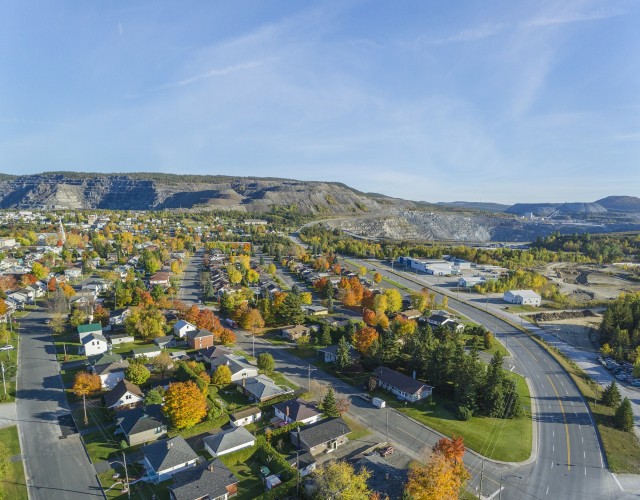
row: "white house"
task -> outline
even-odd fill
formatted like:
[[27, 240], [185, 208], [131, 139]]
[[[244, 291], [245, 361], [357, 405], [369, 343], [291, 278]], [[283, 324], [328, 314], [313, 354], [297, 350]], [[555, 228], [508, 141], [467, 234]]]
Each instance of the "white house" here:
[[82, 268], [73, 267], [64, 270], [64, 275], [69, 279], [77, 279], [81, 277], [82, 275]]
[[143, 402], [144, 396], [139, 387], [125, 379], [118, 382], [111, 391], [104, 394], [103, 398], [104, 398], [107, 409], [117, 409], [132, 408], [138, 406]]
[[106, 338], [100, 333], [92, 333], [82, 338], [82, 346], [80, 350], [88, 357], [97, 355], [102, 354], [108, 351], [108, 343]]
[[231, 372], [231, 381], [233, 382], [240, 381], [245, 378], [251, 377], [255, 377], [258, 375], [259, 371], [256, 366], [250, 365], [244, 357], [233, 354], [226, 354], [214, 359], [211, 363], [212, 371], [216, 371], [217, 367], [224, 364], [228, 366]]
[[188, 332], [195, 331], [198, 329], [196, 326], [186, 321], [181, 319], [174, 324], [174, 335], [180, 338], [183, 338], [187, 336]]
[[236, 427], [248, 425], [255, 422], [259, 421], [261, 419], [262, 415], [261, 409], [257, 406], [253, 406], [253, 407], [230, 414], [230, 423]]
[[506, 302], [514, 304], [537, 306], [540, 306], [541, 302], [541, 296], [535, 292], [531, 290], [510, 290], [505, 292], [504, 291], [503, 300]]
[[419, 401], [426, 398], [432, 394], [433, 387], [427, 385], [413, 378], [386, 367], [378, 367], [372, 374], [377, 386], [385, 390], [392, 392], [398, 399], [413, 402]]
[[82, 339], [87, 336], [93, 334], [102, 334], [102, 325], [99, 323], [94, 323], [90, 324], [86, 324], [80, 325], [77, 328], [79, 339], [82, 343]]
[[91, 370], [100, 377], [103, 389], [112, 390], [121, 380], [124, 380], [126, 370], [129, 366], [129, 362], [126, 360], [122, 360], [93, 366]]
[[214, 458], [234, 452], [255, 445], [255, 438], [251, 433], [243, 427], [239, 426], [213, 435], [208, 436], [203, 439], [204, 449]]
[[273, 406], [275, 412], [275, 416], [286, 424], [290, 424], [294, 422], [299, 422], [305, 424], [311, 424], [317, 422], [321, 417], [321, 412], [312, 404], [302, 399], [298, 398], [298, 399], [281, 402]]

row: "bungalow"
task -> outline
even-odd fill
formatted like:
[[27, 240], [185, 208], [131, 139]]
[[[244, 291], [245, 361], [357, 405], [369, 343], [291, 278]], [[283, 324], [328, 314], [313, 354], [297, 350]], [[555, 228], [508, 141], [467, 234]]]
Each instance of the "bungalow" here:
[[122, 434], [127, 442], [129, 446], [133, 446], [146, 443], [152, 441], [156, 441], [167, 436], [167, 425], [162, 414], [162, 409], [161, 405], [149, 405], [143, 408], [137, 408], [121, 411], [117, 413], [115, 419], [117, 427], [115, 434]]
[[432, 394], [433, 387], [425, 384], [413, 378], [386, 367], [378, 367], [372, 374], [376, 386], [389, 391], [398, 397], [398, 399], [413, 402], [419, 401], [426, 398]]
[[104, 398], [106, 408], [117, 410], [128, 408], [133, 408], [142, 404], [144, 396], [139, 387], [125, 379], [118, 382], [112, 390], [104, 394], [103, 398]]
[[76, 267], [72, 267], [64, 270], [64, 275], [69, 279], [78, 279], [82, 277], [82, 268]]
[[95, 356], [107, 352], [109, 348], [107, 340], [101, 333], [92, 333], [82, 338], [81, 342], [82, 346], [78, 351], [86, 356]]
[[208, 436], [203, 439], [204, 449], [214, 458], [221, 456], [246, 448], [253, 446], [255, 443], [255, 437], [243, 427], [239, 426], [213, 435]]
[[170, 287], [170, 279], [171, 273], [167, 272], [158, 272], [149, 278], [149, 286], [152, 287], [156, 285], [159, 285], [163, 287]]
[[[318, 353], [323, 356], [326, 363], [332, 363], [336, 361], [337, 357], [337, 353], [338, 345], [333, 345], [317, 349]], [[360, 353], [352, 346], [350, 346], [349, 350], [350, 358], [356, 362], [360, 359]]]
[[217, 367], [224, 364], [231, 370], [231, 381], [234, 382], [242, 380], [243, 378], [256, 377], [259, 373], [257, 367], [250, 364], [248, 362], [244, 357], [233, 354], [226, 354], [226, 355], [215, 358], [211, 364], [212, 371], [216, 371]]
[[319, 421], [310, 425], [290, 432], [291, 442], [300, 449], [309, 452], [314, 456], [322, 452], [330, 452], [335, 450], [340, 446], [348, 441], [347, 435], [352, 431], [346, 422], [340, 417], [336, 417]]
[[514, 304], [537, 306], [541, 306], [541, 296], [532, 290], [509, 290], [504, 292], [503, 299], [506, 302]]
[[281, 336], [290, 340], [297, 340], [304, 335], [309, 335], [310, 331], [308, 327], [301, 325], [296, 325], [294, 326], [285, 327], [281, 329]]
[[253, 406], [253, 407], [230, 414], [230, 421], [231, 425], [237, 427], [251, 424], [260, 420], [262, 416], [262, 410], [257, 406]]
[[410, 309], [399, 313], [399, 316], [406, 320], [415, 320], [419, 319], [422, 315], [421, 311], [417, 309]]
[[194, 331], [198, 330], [196, 326], [186, 321], [181, 319], [175, 323], [173, 328], [174, 330], [174, 335], [180, 338], [183, 338], [187, 336], [188, 332]]
[[120, 308], [122, 309], [117, 309], [110, 312], [109, 324], [114, 325], [119, 325], [124, 324], [124, 322], [132, 313], [131, 308]]
[[213, 333], [209, 331], [204, 329], [192, 331], [187, 333], [188, 343], [191, 349], [204, 349], [213, 346], [215, 338]]
[[220, 460], [216, 459], [178, 473], [173, 476], [173, 482], [169, 488], [170, 500], [201, 500], [205, 499], [220, 500], [225, 500], [236, 495], [238, 490], [238, 480], [230, 470]]
[[293, 390], [287, 387], [280, 387], [271, 379], [265, 375], [259, 375], [255, 377], [243, 378], [238, 386], [238, 390], [242, 392], [253, 401], [262, 402], [270, 400], [283, 395], [292, 394]]
[[175, 438], [155, 442], [146, 446], [141, 449], [143, 456], [143, 463], [148, 477], [156, 484], [171, 478], [173, 475], [186, 469], [196, 467], [197, 463], [199, 457], [188, 444], [181, 435], [174, 437]]
[[303, 309], [307, 315], [312, 316], [323, 316], [328, 315], [329, 311], [327, 307], [321, 306], [312, 305], [308, 305], [303, 307]]
[[158, 337], [153, 340], [154, 344], [162, 349], [173, 347], [175, 344], [175, 337], [171, 335], [169, 336]]
[[275, 411], [275, 416], [286, 424], [290, 424], [294, 422], [299, 422], [305, 424], [311, 424], [317, 422], [321, 417], [321, 412], [312, 404], [302, 399], [298, 398], [299, 399], [285, 401], [272, 406]]
[[79, 336], [79, 340], [82, 341], [82, 339], [88, 335], [96, 333], [98, 334], [102, 334], [102, 325], [99, 323], [88, 324], [78, 325], [77, 330]]
[[130, 351], [132, 357], [136, 358], [144, 356], [148, 358], [152, 358], [157, 356], [161, 354], [162, 350], [161, 348], [154, 344], [149, 345], [145, 345], [135, 348]]
[[454, 320], [453, 318], [439, 314], [433, 314], [427, 318], [427, 323], [431, 326], [435, 328], [442, 327], [446, 327], [454, 331], [460, 331], [464, 329], [464, 325]]
[[214, 346], [198, 351], [198, 356], [201, 356], [203, 361], [207, 362], [212, 366], [220, 364], [217, 360], [227, 355], [233, 354], [233, 351], [229, 348], [221, 346]]
[[109, 340], [112, 345], [112, 346], [125, 344], [134, 342], [134, 337], [126, 334], [112, 334], [110, 335], [109, 336]]
[[288, 459], [290, 466], [299, 471], [301, 477], [304, 477], [310, 474], [316, 470], [317, 463], [315, 459], [312, 454], [308, 452], [295, 457]]
[[129, 361], [121, 359], [118, 361], [108, 362], [95, 365], [91, 367], [91, 371], [100, 377], [103, 389], [112, 390], [118, 382], [124, 380], [126, 370], [129, 366]]

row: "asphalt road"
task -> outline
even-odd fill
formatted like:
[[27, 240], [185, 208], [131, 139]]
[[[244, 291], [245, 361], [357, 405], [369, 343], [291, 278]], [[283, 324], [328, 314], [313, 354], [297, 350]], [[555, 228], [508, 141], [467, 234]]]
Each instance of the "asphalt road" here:
[[[625, 497], [614, 477], [605, 467], [603, 456], [591, 416], [577, 388], [570, 378], [546, 351], [521, 331], [485, 312], [462, 302], [449, 297], [449, 306], [474, 321], [494, 331], [503, 344], [507, 344], [519, 373], [528, 378], [536, 408], [534, 419], [537, 426], [538, 456], [534, 463], [509, 471], [509, 476], [521, 476], [522, 480], [510, 477], [511, 489], [507, 488], [503, 493], [503, 498], [516, 498], [609, 499]], [[369, 267], [374, 267], [382, 274], [412, 289], [421, 290], [420, 278], [412, 274], [406, 280], [393, 273], [385, 266], [362, 261]]]
[[59, 372], [53, 343], [48, 326], [44, 325], [46, 313], [38, 309], [21, 320], [19, 362], [19, 370], [17, 382], [17, 405], [18, 427], [30, 500], [67, 500], [93, 498], [105, 498], [79, 436], [71, 424], [70, 413]]

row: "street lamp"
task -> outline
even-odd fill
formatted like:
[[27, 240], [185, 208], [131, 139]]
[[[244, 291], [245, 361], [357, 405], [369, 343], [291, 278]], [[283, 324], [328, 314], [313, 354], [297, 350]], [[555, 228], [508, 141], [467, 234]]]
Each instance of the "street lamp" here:
[[[124, 467], [125, 473], [126, 484], [125, 489], [126, 487], [127, 496], [130, 500], [131, 497], [130, 492], [130, 487], [128, 475], [128, 472], [126, 464], [126, 458], [124, 452], [122, 452], [123, 459], [123, 463], [117, 460], [111, 460], [112, 463], [116, 463], [121, 465]], [[124, 494], [125, 490], [123, 490]]]
[[520, 480], [524, 480], [524, 477], [515, 475], [502, 475], [500, 478], [499, 496], [499, 500], [501, 500], [502, 489], [503, 479], [507, 477], [511, 477], [516, 478]]

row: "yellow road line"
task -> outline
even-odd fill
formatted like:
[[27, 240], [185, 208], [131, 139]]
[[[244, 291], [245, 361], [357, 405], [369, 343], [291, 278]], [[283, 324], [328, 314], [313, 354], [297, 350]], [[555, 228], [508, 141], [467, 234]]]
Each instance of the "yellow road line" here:
[[567, 462], [568, 470], [570, 470], [571, 463], [570, 462], [570, 440], [567, 421], [565, 412], [563, 406], [562, 402], [560, 399], [558, 392], [549, 375], [546, 375], [555, 393], [558, 400], [563, 417], [565, 428], [567, 448]]

